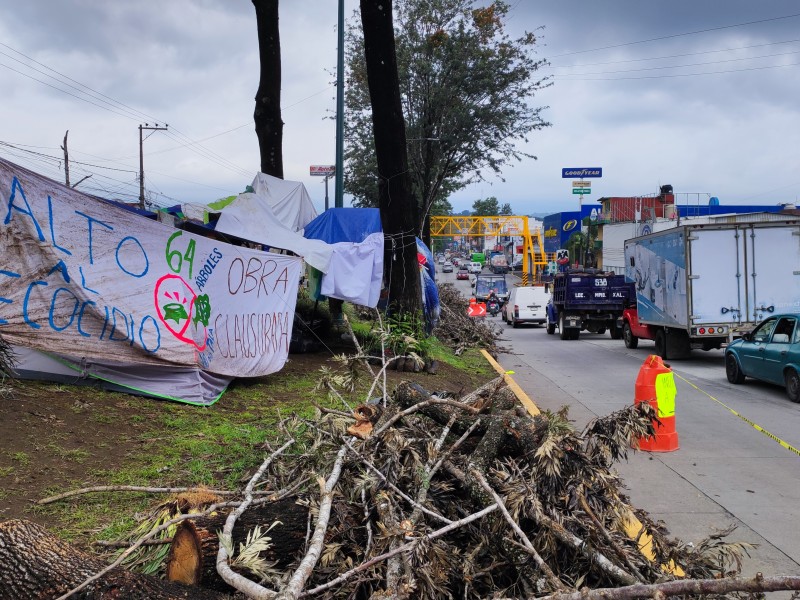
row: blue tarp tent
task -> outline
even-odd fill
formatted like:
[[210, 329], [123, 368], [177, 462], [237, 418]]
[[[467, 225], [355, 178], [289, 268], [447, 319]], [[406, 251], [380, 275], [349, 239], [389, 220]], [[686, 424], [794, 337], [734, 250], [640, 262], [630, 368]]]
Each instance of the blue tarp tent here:
[[359, 243], [364, 241], [368, 235], [382, 231], [379, 209], [375, 208], [331, 208], [322, 213], [304, 227], [304, 237], [311, 239], [318, 239], [328, 243], [347, 242]]
[[[347, 242], [361, 243], [368, 235], [382, 231], [379, 208], [331, 208], [324, 212], [307, 224], [304, 230], [304, 237], [311, 239], [318, 239], [328, 243]], [[425, 318], [431, 330], [438, 319], [440, 308], [438, 292], [435, 282], [434, 260], [431, 252], [420, 239], [416, 238], [418, 253], [425, 258], [421, 272], [421, 282], [423, 293], [423, 303]]]

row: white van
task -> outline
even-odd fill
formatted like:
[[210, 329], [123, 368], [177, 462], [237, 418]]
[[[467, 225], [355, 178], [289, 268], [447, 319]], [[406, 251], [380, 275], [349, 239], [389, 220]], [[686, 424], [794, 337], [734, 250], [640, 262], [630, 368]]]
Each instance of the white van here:
[[513, 287], [508, 299], [503, 308], [503, 320], [515, 328], [522, 323], [530, 323], [543, 324], [546, 320], [546, 306], [550, 298], [550, 293], [546, 291], [544, 287]]
[[482, 267], [481, 263], [477, 262], [470, 262], [467, 267], [469, 273], [474, 274], [480, 274], [482, 271]]

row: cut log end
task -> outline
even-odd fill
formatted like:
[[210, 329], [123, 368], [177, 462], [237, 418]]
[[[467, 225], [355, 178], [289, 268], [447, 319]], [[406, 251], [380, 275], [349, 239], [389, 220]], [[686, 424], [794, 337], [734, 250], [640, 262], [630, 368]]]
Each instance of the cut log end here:
[[202, 579], [202, 565], [203, 561], [202, 550], [202, 544], [194, 524], [190, 521], [183, 521], [178, 527], [173, 537], [166, 563], [166, 580], [182, 583], [188, 585], [199, 585]]

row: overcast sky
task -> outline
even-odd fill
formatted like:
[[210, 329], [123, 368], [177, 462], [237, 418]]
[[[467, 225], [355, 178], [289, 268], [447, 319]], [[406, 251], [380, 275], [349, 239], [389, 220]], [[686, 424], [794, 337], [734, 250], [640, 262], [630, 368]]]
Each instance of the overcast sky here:
[[[521, 215], [578, 209], [570, 181], [560, 176], [563, 167], [602, 167], [586, 199], [656, 193], [660, 184], [672, 184], [679, 198], [704, 204], [714, 195], [723, 204], [774, 204], [800, 201], [800, 4], [794, 0], [512, 0], [511, 33], [536, 30], [540, 36], [539, 56], [549, 61], [554, 84], [531, 100], [532, 106], [548, 106], [543, 115], [553, 126], [532, 135], [525, 149], [539, 158], [509, 165], [502, 176], [461, 191], [451, 199], [456, 211], [469, 209], [476, 199], [494, 196]], [[78, 188], [107, 197], [138, 198], [138, 124], [169, 123], [169, 130], [152, 132], [144, 142], [146, 186], [156, 203], [207, 202], [242, 191], [251, 181], [260, 163], [252, 115], [259, 73], [254, 7], [249, 0], [0, 0], [3, 18], [0, 22], [0, 156], [63, 182], [62, 139], [68, 129], [72, 183], [93, 172]], [[280, 7], [285, 178], [304, 182], [318, 210], [325, 208], [323, 179], [309, 176], [309, 166], [335, 163], [335, 85], [337, 3], [333, 0], [282, 0]], [[348, 18], [358, 1], [346, 0]]]

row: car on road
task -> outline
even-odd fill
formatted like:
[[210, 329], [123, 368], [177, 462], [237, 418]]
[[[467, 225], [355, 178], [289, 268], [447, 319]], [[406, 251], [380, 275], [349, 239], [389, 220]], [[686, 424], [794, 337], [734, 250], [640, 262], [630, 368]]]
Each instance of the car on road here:
[[508, 300], [503, 307], [503, 320], [515, 328], [524, 323], [543, 324], [546, 320], [546, 306], [550, 298], [550, 293], [540, 286], [512, 287]]
[[442, 273], [452, 273], [454, 269], [453, 265], [450, 261], [446, 261], [442, 266]]
[[745, 334], [728, 345], [725, 351], [725, 367], [728, 381], [735, 384], [742, 384], [749, 377], [785, 387], [787, 395], [792, 402], [800, 402], [800, 313], [773, 315], [759, 323], [753, 331]]
[[468, 280], [469, 278], [469, 272], [466, 267], [461, 266], [463, 267], [460, 267], [456, 274], [456, 279], [461, 280]]
[[482, 265], [478, 262], [470, 262], [467, 267], [469, 273], [474, 274], [480, 274], [482, 270]]

